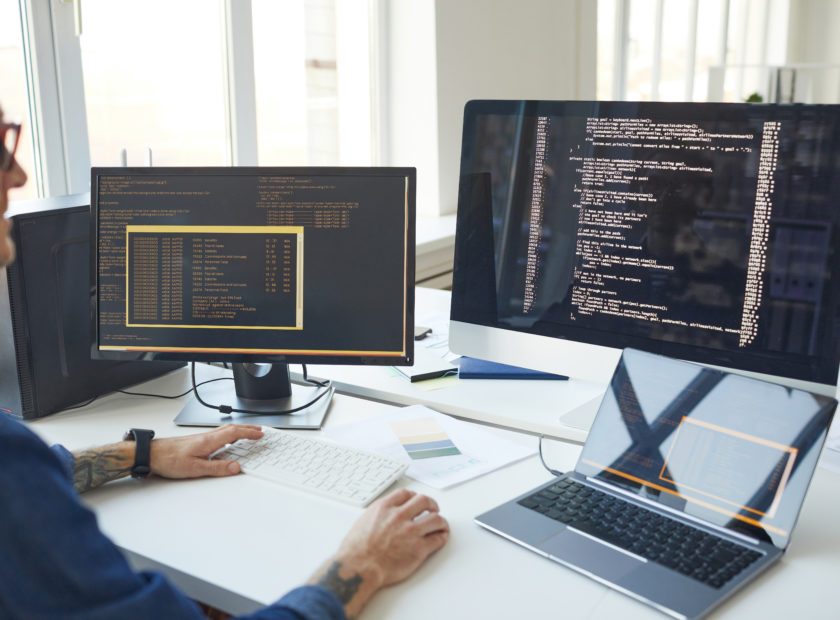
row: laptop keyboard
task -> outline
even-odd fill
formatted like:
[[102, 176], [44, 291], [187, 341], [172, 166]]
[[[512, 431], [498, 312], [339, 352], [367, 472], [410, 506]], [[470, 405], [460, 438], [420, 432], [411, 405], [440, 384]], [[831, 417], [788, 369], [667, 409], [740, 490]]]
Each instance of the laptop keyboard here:
[[519, 504], [632, 553], [672, 569], [715, 588], [720, 588], [761, 557], [761, 553], [687, 525], [590, 487], [568, 479], [564, 479], [518, 502]]

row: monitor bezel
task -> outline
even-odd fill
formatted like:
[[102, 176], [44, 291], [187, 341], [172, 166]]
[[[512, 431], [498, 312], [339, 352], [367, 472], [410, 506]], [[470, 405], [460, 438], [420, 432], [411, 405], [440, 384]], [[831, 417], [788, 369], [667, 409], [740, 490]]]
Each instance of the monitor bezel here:
[[[91, 175], [90, 207], [91, 211], [90, 256], [89, 281], [90, 285], [91, 355], [93, 359], [133, 361], [144, 360], [246, 363], [291, 363], [345, 365], [413, 365], [414, 349], [413, 331], [415, 304], [416, 188], [416, 168], [409, 167], [92, 167]], [[133, 175], [150, 176], [167, 174], [189, 175], [246, 176], [260, 175], [309, 176], [403, 177], [408, 179], [406, 237], [406, 272], [404, 343], [404, 354], [386, 355], [316, 355], [301, 353], [268, 354], [264, 353], [208, 353], [187, 351], [181, 352], [100, 350], [99, 345], [98, 260], [99, 197], [98, 192], [98, 178], [107, 175]]]
[[[452, 326], [450, 337], [453, 352], [464, 355], [485, 356], [500, 362], [522, 365], [524, 359], [535, 358], [532, 368], [606, 383], [621, 349], [628, 347], [746, 373], [753, 373], [806, 383], [811, 389], [819, 385], [837, 386], [839, 361], [813, 357], [819, 368], [783, 353], [771, 354], [716, 349], [608, 332], [560, 326], [551, 334], [515, 328], [505, 325], [488, 323], [470, 311], [470, 304], [458, 294], [459, 283], [466, 279], [475, 278], [476, 274], [465, 274], [463, 261], [470, 227], [465, 196], [464, 178], [472, 153], [478, 117], [485, 114], [514, 115], [559, 114], [565, 112], [596, 115], [603, 104], [619, 105], [629, 109], [641, 105], [645, 107], [666, 107], [672, 104], [658, 102], [565, 101], [529, 100], [470, 100], [464, 106], [456, 231], [451, 314]], [[680, 106], [700, 106], [711, 108], [717, 116], [724, 118], [757, 109], [753, 104], [699, 103], [679, 103]], [[840, 104], [789, 104], [777, 106], [785, 110], [812, 108], [829, 109], [840, 115]], [[581, 364], [581, 346], [589, 345], [590, 359], [582, 376], [576, 372]], [[536, 340], [542, 342], [541, 355], [528, 356], [526, 349], [533, 351]], [[521, 352], [509, 348], [514, 339], [523, 343]], [[504, 346], [478, 343], [485, 338], [492, 341], [504, 341]], [[840, 260], [840, 254], [835, 250], [832, 261], [835, 268]], [[551, 339], [556, 345], [553, 355], [546, 340]], [[576, 355], [563, 355], [572, 351]]]

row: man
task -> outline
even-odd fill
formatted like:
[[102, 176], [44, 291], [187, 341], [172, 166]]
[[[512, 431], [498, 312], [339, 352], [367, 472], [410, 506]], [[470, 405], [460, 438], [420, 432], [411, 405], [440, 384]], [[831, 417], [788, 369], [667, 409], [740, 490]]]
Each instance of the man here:
[[[68, 618], [72, 619], [201, 618], [198, 606], [157, 573], [134, 573], [116, 547], [99, 531], [93, 514], [80, 503], [77, 495], [128, 474], [133, 466], [135, 442], [126, 441], [73, 454], [58, 445], [51, 449], [23, 425], [0, 414], [0, 618]], [[353, 525], [336, 554], [312, 577], [309, 584], [294, 590], [275, 603], [249, 616], [254, 619], [287, 618], [340, 618], [357, 615], [378, 590], [406, 579], [448, 541], [449, 529], [434, 500], [402, 488], [372, 504]], [[236, 475], [240, 472], [237, 462], [207, 459], [213, 451], [240, 438], [256, 439], [263, 435], [258, 426], [230, 425], [204, 434], [152, 440], [150, 462], [152, 474], [169, 478]], [[14, 158], [21, 126], [5, 122], [0, 108], [0, 268], [14, 259], [14, 247], [9, 237], [10, 223], [5, 217], [10, 189], [22, 186], [28, 178]]]

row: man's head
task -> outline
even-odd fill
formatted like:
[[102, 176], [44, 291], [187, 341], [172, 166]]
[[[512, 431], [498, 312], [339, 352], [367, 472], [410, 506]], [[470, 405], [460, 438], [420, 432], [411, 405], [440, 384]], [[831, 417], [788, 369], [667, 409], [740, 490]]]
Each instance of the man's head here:
[[13, 260], [15, 252], [13, 243], [10, 237], [11, 223], [4, 218], [8, 207], [8, 194], [11, 189], [23, 186], [27, 180], [27, 176], [14, 157], [12, 141], [7, 139], [15, 129], [4, 118], [2, 107], [0, 107], [0, 267], [4, 266]]

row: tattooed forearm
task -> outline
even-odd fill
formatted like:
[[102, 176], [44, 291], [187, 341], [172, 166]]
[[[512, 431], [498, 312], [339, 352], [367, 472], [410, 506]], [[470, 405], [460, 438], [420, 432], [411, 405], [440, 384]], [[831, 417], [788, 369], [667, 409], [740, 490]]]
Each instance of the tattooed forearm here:
[[74, 453], [75, 461], [74, 485], [78, 493], [83, 493], [113, 480], [127, 476], [132, 468], [134, 457], [132, 444], [113, 444], [106, 446]]
[[351, 601], [358, 591], [363, 581], [362, 577], [357, 572], [348, 578], [342, 578], [339, 573], [342, 565], [340, 561], [333, 561], [323, 576], [318, 580], [317, 584], [333, 592], [342, 604], [346, 605]]

